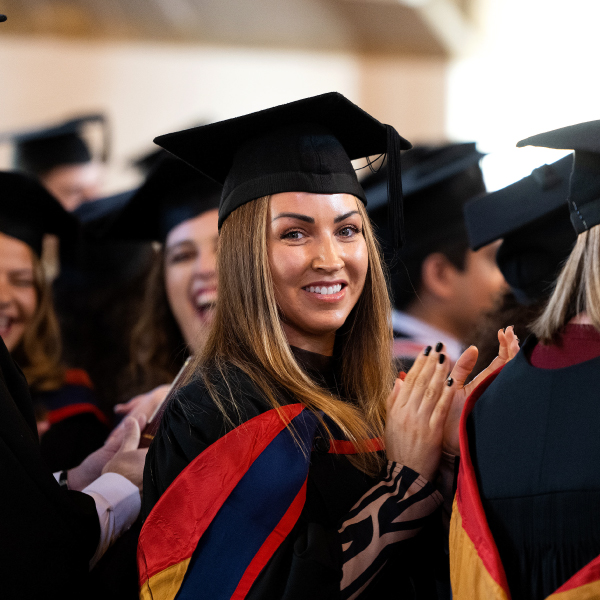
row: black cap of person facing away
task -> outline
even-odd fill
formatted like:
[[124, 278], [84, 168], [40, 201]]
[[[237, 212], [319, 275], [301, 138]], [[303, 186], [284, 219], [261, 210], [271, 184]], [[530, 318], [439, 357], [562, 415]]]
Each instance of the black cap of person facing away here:
[[186, 164], [162, 151], [164, 155], [159, 158], [142, 185], [132, 196], [106, 233], [107, 238], [134, 240], [159, 241], [164, 243], [170, 231], [182, 222], [196, 217], [209, 210], [218, 208], [221, 198], [222, 186]]
[[468, 202], [464, 208], [465, 219], [471, 249], [475, 250], [499, 239], [503, 240], [497, 254], [497, 263], [519, 304], [528, 305], [548, 296], [562, 264], [572, 250], [576, 237], [570, 222], [567, 201], [569, 190], [569, 181], [574, 157], [570, 155], [550, 165], [544, 165], [536, 169], [528, 176], [507, 187]]
[[295, 191], [322, 194], [346, 193], [354, 195], [366, 204], [367, 200], [350, 160], [387, 154], [388, 165], [387, 194], [391, 218], [396, 224], [394, 243], [400, 246], [403, 236], [402, 203], [402, 190], [400, 174], [400, 151], [411, 147], [410, 143], [399, 136], [393, 127], [381, 123], [340, 94], [331, 92], [224, 121], [160, 136], [154, 142], [224, 186], [219, 209], [219, 228], [234, 210], [252, 200], [272, 194]]
[[64, 209], [54, 197], [35, 179], [25, 174], [14, 172], [0, 171], [0, 189], [2, 189], [2, 201], [0, 205], [0, 233], [19, 239], [31, 247], [38, 257], [41, 256], [43, 239], [46, 234], [53, 234], [65, 241], [74, 241], [78, 234], [78, 224], [76, 219]]
[[105, 116], [100, 114], [91, 114], [70, 119], [52, 126], [3, 135], [3, 139], [8, 139], [14, 143], [13, 167], [39, 177], [58, 166], [81, 164], [89, 162], [93, 160], [92, 152], [83, 136], [84, 130], [90, 123], [99, 123], [103, 128], [103, 146], [101, 152], [101, 160], [106, 160], [108, 152], [108, 139]]
[[566, 127], [540, 134], [527, 138], [518, 142], [517, 147], [534, 146], [568, 150], [574, 150], [574, 159], [570, 182], [570, 190], [568, 200], [571, 222], [577, 234], [581, 233], [592, 228], [600, 223], [600, 120], [596, 120]]
[[[486, 191], [479, 163], [484, 154], [477, 150], [475, 143], [458, 143], [438, 146], [417, 146], [402, 155], [402, 183], [405, 219], [408, 225], [406, 236], [406, 246], [401, 253], [405, 255], [417, 250], [425, 249], [438, 242], [466, 236], [462, 206], [470, 199]], [[385, 173], [370, 176], [363, 181], [368, 201], [369, 213], [378, 227], [378, 234], [384, 246], [389, 246], [392, 232], [385, 213], [379, 209], [385, 205]]]

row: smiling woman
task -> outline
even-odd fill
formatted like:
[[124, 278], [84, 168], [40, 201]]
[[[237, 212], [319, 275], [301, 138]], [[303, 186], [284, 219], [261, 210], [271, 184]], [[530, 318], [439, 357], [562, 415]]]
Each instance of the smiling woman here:
[[[413, 597], [414, 590], [432, 585], [431, 556], [444, 556], [441, 543], [423, 550], [421, 529], [438, 521], [434, 516], [444, 497], [434, 486], [445, 440], [444, 425], [457, 388], [448, 374], [442, 342], [421, 355], [402, 384], [395, 376], [392, 360], [391, 307], [378, 247], [364, 207], [365, 199], [350, 160], [388, 152], [391, 202], [397, 210], [402, 199], [397, 181], [399, 150], [410, 146], [389, 126], [383, 125], [338, 94], [326, 94], [246, 116], [157, 138], [159, 144], [224, 185], [219, 211], [220, 234], [217, 265], [219, 294], [213, 324], [191, 375], [169, 403], [147, 458], [144, 480], [144, 522], [138, 548], [141, 598], [193, 597], [266, 599], [387, 597], [392, 590], [399, 597]], [[400, 211], [392, 211], [397, 225]]]

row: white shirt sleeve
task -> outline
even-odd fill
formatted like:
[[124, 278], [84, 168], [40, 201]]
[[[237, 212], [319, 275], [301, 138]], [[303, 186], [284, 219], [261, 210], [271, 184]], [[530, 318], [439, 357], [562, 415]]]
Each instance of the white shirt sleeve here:
[[100, 524], [100, 539], [95, 553], [90, 562], [90, 570], [94, 567], [112, 543], [134, 523], [141, 509], [141, 498], [138, 488], [123, 476], [116, 473], [105, 473], [85, 488], [82, 492], [91, 496], [95, 502]]

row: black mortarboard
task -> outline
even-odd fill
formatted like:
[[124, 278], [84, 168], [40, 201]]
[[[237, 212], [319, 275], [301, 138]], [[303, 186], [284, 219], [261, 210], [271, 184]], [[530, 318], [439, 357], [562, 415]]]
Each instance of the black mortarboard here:
[[529, 145], [559, 149], [574, 150], [574, 160], [570, 183], [570, 191], [568, 200], [571, 222], [577, 234], [589, 229], [600, 223], [600, 119], [570, 126], [533, 136], [520, 141], [516, 146], [521, 147]]
[[567, 198], [569, 194], [569, 181], [574, 157], [570, 155], [550, 165], [544, 165], [536, 169], [528, 176], [504, 188], [468, 202], [464, 207], [464, 212], [470, 247], [474, 250], [506, 236], [508, 234], [552, 212], [558, 208], [567, 205]]
[[[462, 208], [468, 200], [486, 191], [479, 163], [484, 154], [477, 150], [475, 143], [462, 143], [438, 146], [417, 146], [402, 155], [402, 187], [405, 200], [404, 205], [405, 220], [407, 224], [407, 247], [402, 253], [414, 250], [420, 253], [422, 248], [430, 246], [431, 242], [466, 236]], [[385, 213], [379, 209], [385, 204], [385, 183], [383, 174], [376, 174], [366, 179], [363, 183], [368, 200], [369, 213], [378, 227], [378, 232], [385, 246], [389, 244], [391, 232]]]
[[570, 223], [567, 201], [573, 157], [570, 155], [554, 163], [537, 168], [527, 177], [507, 187], [471, 201], [464, 208], [466, 224], [471, 248], [475, 250], [503, 237], [497, 256], [498, 265], [518, 301], [523, 304], [529, 304], [547, 295], [562, 263], [568, 257], [576, 238]]
[[18, 239], [29, 245], [37, 255], [41, 255], [43, 236], [48, 233], [72, 240], [77, 236], [77, 222], [43, 186], [35, 179], [23, 173], [0, 171], [0, 189], [2, 189], [2, 201], [0, 205], [0, 232]]
[[161, 148], [159, 148], [145, 154], [131, 161], [131, 165], [137, 169], [145, 178], [150, 172], [161, 160], [167, 152]]
[[100, 123], [103, 127], [103, 139], [102, 160], [106, 160], [108, 151], [108, 137], [105, 117], [100, 114], [94, 114], [71, 119], [56, 125], [40, 129], [26, 131], [4, 135], [2, 139], [9, 139], [15, 144], [15, 149], [13, 162], [15, 168], [39, 176], [58, 166], [87, 163], [92, 160], [92, 154], [83, 136], [83, 130], [89, 123]]
[[184, 221], [195, 217], [208, 210], [218, 208], [223, 187], [183, 162], [165, 153], [151, 171], [143, 185], [136, 191], [116, 219], [107, 233], [107, 237], [118, 239], [164, 241], [171, 230]]
[[400, 151], [411, 147], [410, 143], [399, 136], [393, 127], [381, 123], [340, 94], [333, 92], [282, 105], [228, 120], [158, 137], [153, 141], [224, 186], [219, 211], [219, 227], [235, 209], [252, 200], [271, 194], [294, 191], [322, 194], [346, 193], [354, 195], [366, 203], [366, 199], [350, 160], [387, 154], [389, 207], [393, 218], [398, 224], [395, 242], [401, 243], [403, 234], [402, 219], [402, 188], [400, 178]]

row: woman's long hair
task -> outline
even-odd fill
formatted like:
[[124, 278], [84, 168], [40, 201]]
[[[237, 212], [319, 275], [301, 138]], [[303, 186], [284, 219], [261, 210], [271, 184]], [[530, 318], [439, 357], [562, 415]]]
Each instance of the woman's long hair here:
[[596, 330], [600, 331], [600, 224], [578, 235], [576, 243], [555, 284], [554, 290], [545, 309], [533, 325], [532, 330], [542, 343], [551, 343], [570, 319], [579, 313], [586, 312]]
[[382, 436], [385, 418], [385, 401], [392, 388], [395, 377], [392, 358], [391, 306], [378, 246], [362, 202], [356, 202], [363, 221], [363, 233], [369, 254], [369, 265], [362, 294], [336, 337], [336, 352], [340, 361], [341, 399], [315, 383], [297, 363], [288, 343], [280, 318], [280, 310], [276, 302], [267, 249], [269, 196], [248, 203], [235, 210], [222, 225], [218, 253], [218, 283], [219, 295], [214, 322], [202, 354], [196, 358], [192, 373], [200, 375], [213, 399], [226, 418], [236, 407], [233, 391], [228, 398], [218, 394], [214, 382], [214, 375], [217, 371], [227, 382], [229, 370], [233, 365], [247, 374], [275, 410], [282, 406], [276, 390], [284, 391], [316, 413], [320, 410], [337, 425], [360, 453], [351, 461], [366, 472], [373, 473], [380, 468], [380, 457], [369, 450], [368, 438]]
[[49, 391], [58, 389], [63, 385], [65, 370], [61, 362], [61, 337], [57, 318], [53, 306], [51, 285], [46, 279], [43, 266], [41, 260], [31, 251], [35, 289], [37, 298], [37, 308], [32, 318], [26, 327], [22, 338], [11, 354], [22, 369], [28, 383], [33, 392]]
[[164, 248], [159, 248], [147, 279], [139, 317], [132, 330], [130, 346], [130, 361], [123, 376], [120, 395], [122, 400], [127, 400], [137, 394], [146, 392], [159, 385], [172, 382], [188, 355], [187, 347], [175, 318], [170, 308], [165, 286], [165, 261]]

